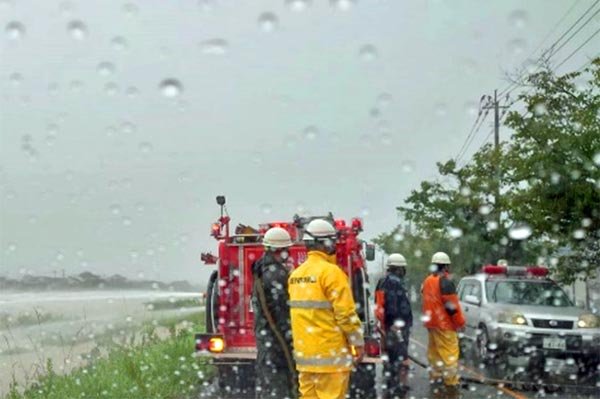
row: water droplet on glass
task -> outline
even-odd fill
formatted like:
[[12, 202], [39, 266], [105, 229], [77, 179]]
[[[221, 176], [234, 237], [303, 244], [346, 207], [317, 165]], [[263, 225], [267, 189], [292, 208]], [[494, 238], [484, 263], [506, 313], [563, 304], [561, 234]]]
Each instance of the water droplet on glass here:
[[532, 230], [530, 226], [526, 224], [515, 224], [509, 229], [508, 234], [511, 239], [516, 240], [524, 240], [530, 237], [532, 233]]
[[143, 142], [139, 144], [139, 149], [143, 154], [147, 154], [151, 152], [153, 149], [153, 147], [151, 143], [147, 142]]
[[509, 53], [513, 56], [519, 56], [523, 54], [524, 53], [527, 46], [525, 40], [521, 39], [514, 39], [508, 42], [508, 49]]
[[479, 213], [484, 216], [490, 214], [491, 210], [491, 207], [488, 205], [481, 205], [479, 208]]
[[129, 134], [133, 133], [136, 129], [136, 125], [130, 122], [124, 122], [120, 124], [120, 129], [122, 133]]
[[118, 93], [118, 86], [116, 83], [112, 82], [109, 82], [105, 84], [104, 90], [107, 95], [112, 96]]
[[115, 71], [115, 65], [109, 62], [102, 62], [98, 64], [97, 68], [97, 72], [102, 76], [107, 76], [112, 75]]
[[171, 98], [176, 97], [182, 93], [183, 88], [180, 82], [176, 79], [166, 79], [161, 82], [159, 86], [160, 90], [165, 97], [169, 97]]
[[278, 19], [276, 15], [272, 13], [268, 12], [265, 12], [260, 15], [258, 19], [258, 24], [261, 30], [265, 32], [271, 32], [275, 30], [277, 28], [278, 24]]
[[118, 51], [122, 51], [126, 50], [128, 46], [128, 42], [127, 41], [124, 37], [120, 36], [117, 36], [112, 38], [110, 43], [111, 43], [112, 48]]
[[216, 55], [222, 55], [226, 54], [229, 46], [227, 40], [216, 38], [218, 39], [213, 39], [205, 41], [200, 44], [201, 51], [205, 54]]
[[363, 61], [368, 62], [375, 60], [378, 56], [378, 52], [376, 47], [374, 45], [368, 44], [367, 45], [363, 45], [359, 50], [359, 56]]
[[132, 220], [128, 217], [124, 217], [122, 220], [122, 224], [125, 226], [131, 226], [132, 222]]
[[434, 108], [434, 113], [435, 111], [436, 116], [441, 118], [446, 116], [448, 112], [448, 108], [446, 104], [444, 103], [437, 103]]
[[23, 80], [23, 76], [21, 74], [17, 73], [12, 73], [9, 77], [9, 81], [12, 85], [17, 86], [21, 84]]
[[390, 134], [384, 133], [380, 135], [380, 141], [382, 145], [387, 146], [392, 144], [392, 138]]
[[125, 90], [125, 94], [130, 98], [136, 98], [139, 94], [139, 90], [135, 87], [129, 87]]
[[71, 90], [72, 91], [76, 93], [80, 92], [82, 89], [84, 85], [83, 86], [83, 82], [76, 80], [72, 80], [74, 81], [71, 81], [69, 86]]
[[468, 117], [473, 117], [477, 115], [478, 111], [477, 104], [474, 102], [466, 102], [464, 105], [464, 110]]
[[337, 9], [344, 11], [346, 11], [353, 7], [357, 2], [357, 0], [330, 0], [330, 4]]
[[538, 102], [540, 103], [535, 104], [533, 110], [534, 114], [537, 116], [542, 116], [544, 115], [548, 112], [546, 104], [542, 102]]
[[494, 231], [498, 229], [498, 223], [494, 221], [491, 221], [487, 223], [486, 227], [488, 231]]
[[573, 236], [575, 239], [580, 240], [581, 240], [585, 238], [586, 234], [585, 230], [582, 229], [578, 229], [574, 231]]
[[392, 95], [388, 93], [381, 93], [377, 98], [376, 103], [377, 107], [383, 109], [388, 108], [391, 103], [393, 99]]
[[24, 25], [20, 22], [16, 21], [10, 21], [6, 26], [5, 31], [9, 39], [14, 40], [18, 40], [22, 39], [25, 35], [26, 30]]
[[293, 11], [303, 11], [307, 9], [307, 8], [311, 6], [312, 0], [286, 0], [285, 3], [288, 8]]
[[260, 209], [263, 214], [267, 214], [267, 215], [271, 213], [272, 211], [272, 206], [269, 204], [262, 204], [260, 207]]
[[110, 207], [110, 210], [112, 214], [116, 215], [120, 214], [121, 210], [121, 209], [120, 205], [116, 204], [112, 204]]
[[450, 236], [451, 237], [457, 239], [455, 238], [460, 238], [463, 234], [463, 233], [462, 229], [453, 227], [449, 227], [448, 229], [448, 233]]
[[362, 217], [365, 217], [369, 216], [370, 212], [370, 210], [367, 206], [363, 206], [360, 212], [360, 213]]
[[313, 126], [308, 126], [310, 127], [306, 127], [303, 131], [303, 134], [304, 138], [308, 140], [313, 141], [318, 137], [319, 133], [319, 131], [317, 127]]
[[139, 12], [139, 8], [136, 4], [132, 3], [128, 3], [124, 5], [123, 5], [122, 9], [127, 16], [132, 17], [136, 16]]
[[76, 20], [69, 22], [67, 26], [67, 30], [70, 36], [74, 39], [79, 40], [83, 40], [87, 37], [88, 33], [86, 25], [83, 22]]
[[403, 173], [409, 173], [413, 172], [415, 168], [415, 164], [414, 161], [406, 160], [401, 162], [401, 169]]
[[515, 10], [509, 14], [509, 22], [512, 27], [521, 29], [525, 27], [527, 25], [528, 19], [528, 14], [523, 10]]

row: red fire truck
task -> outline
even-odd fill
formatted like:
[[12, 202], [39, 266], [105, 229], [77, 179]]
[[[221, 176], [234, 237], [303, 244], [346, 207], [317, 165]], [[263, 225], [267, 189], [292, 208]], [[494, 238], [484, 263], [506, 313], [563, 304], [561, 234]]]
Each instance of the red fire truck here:
[[[254, 362], [256, 358], [256, 347], [253, 326], [253, 311], [251, 307], [252, 282], [252, 264], [263, 255], [262, 236], [271, 227], [282, 227], [288, 231], [294, 243], [289, 252], [295, 268], [306, 259], [306, 249], [301, 240], [304, 226], [317, 217], [300, 217], [295, 215], [291, 222], [272, 222], [261, 224], [258, 229], [239, 224], [232, 234], [230, 230], [230, 218], [226, 212], [224, 196], [217, 196], [217, 202], [221, 208], [221, 217], [212, 225], [211, 234], [218, 242], [218, 255], [203, 253], [200, 257], [205, 264], [218, 266], [209, 279], [206, 306], [206, 333], [196, 334], [196, 350], [198, 355], [210, 356], [217, 369], [217, 383], [221, 396], [252, 397], [254, 388]], [[337, 264], [348, 274], [359, 317], [363, 321], [366, 357], [353, 373], [351, 380], [351, 397], [362, 398], [375, 397], [375, 363], [379, 362], [380, 346], [375, 329], [375, 321], [371, 311], [366, 260], [374, 259], [374, 247], [358, 237], [362, 229], [362, 221], [356, 218], [347, 223], [342, 219], [336, 219], [331, 214], [318, 217], [330, 221], [338, 232], [337, 251]]]

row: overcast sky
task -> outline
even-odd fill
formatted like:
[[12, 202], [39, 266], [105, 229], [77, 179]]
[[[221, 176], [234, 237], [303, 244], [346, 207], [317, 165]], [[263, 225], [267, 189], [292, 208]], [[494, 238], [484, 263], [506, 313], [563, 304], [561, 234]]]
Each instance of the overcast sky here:
[[[212, 268], [200, 264], [199, 252], [217, 248], [208, 228], [219, 213], [213, 197], [225, 193], [233, 223], [256, 224], [264, 220], [289, 219], [296, 212], [321, 213], [331, 210], [338, 216], [365, 218], [365, 239], [392, 229], [399, 222], [394, 208], [424, 179], [435, 177], [435, 163], [456, 155], [476, 117], [479, 97], [507, 86], [504, 73], [515, 70], [558, 38], [594, 2], [557, 0], [493, 1], [312, 0], [97, 1], [0, 0], [1, 51], [0, 56], [0, 275], [16, 276], [23, 271], [46, 274], [63, 269], [69, 274], [84, 271], [151, 278], [204, 280]], [[566, 57], [599, 27], [600, 14], [552, 58], [557, 63]], [[600, 47], [599, 35], [561, 67], [560, 73], [580, 68]], [[490, 129], [487, 121], [470, 148], [469, 154], [482, 144]]]

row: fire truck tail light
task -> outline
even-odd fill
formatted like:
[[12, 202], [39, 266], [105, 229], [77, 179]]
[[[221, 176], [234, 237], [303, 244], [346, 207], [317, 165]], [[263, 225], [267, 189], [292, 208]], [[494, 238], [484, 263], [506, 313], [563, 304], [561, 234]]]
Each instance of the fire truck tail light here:
[[225, 348], [225, 344], [223, 336], [217, 336], [210, 334], [197, 334], [195, 338], [196, 338], [196, 351], [217, 353], [223, 352]]
[[223, 338], [219, 337], [211, 337], [209, 341], [209, 350], [210, 352], [219, 353], [224, 351], [225, 345]]

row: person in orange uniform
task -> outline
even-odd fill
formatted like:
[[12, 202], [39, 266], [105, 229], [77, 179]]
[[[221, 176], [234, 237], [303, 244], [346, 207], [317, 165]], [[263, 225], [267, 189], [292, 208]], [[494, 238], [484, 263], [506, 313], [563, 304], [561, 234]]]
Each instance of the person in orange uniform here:
[[361, 322], [356, 312], [348, 277], [336, 263], [336, 230], [327, 220], [315, 219], [308, 224], [303, 238], [308, 250], [307, 260], [292, 272], [288, 280], [289, 301], [293, 341], [294, 355], [298, 372], [300, 399], [345, 399], [349, 384], [350, 374], [354, 364], [362, 359], [364, 351], [364, 342]]
[[443, 252], [436, 252], [432, 258], [432, 272], [424, 281], [422, 286], [423, 316], [428, 333], [428, 359], [430, 366], [430, 378], [433, 383], [443, 381], [447, 397], [457, 397], [459, 393], [459, 377], [458, 373], [459, 343], [457, 331], [462, 330], [465, 324], [465, 318], [459, 302], [454, 283], [449, 279], [449, 270], [451, 263], [449, 256]]

